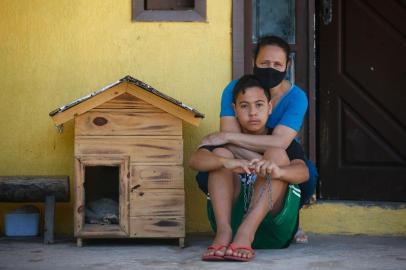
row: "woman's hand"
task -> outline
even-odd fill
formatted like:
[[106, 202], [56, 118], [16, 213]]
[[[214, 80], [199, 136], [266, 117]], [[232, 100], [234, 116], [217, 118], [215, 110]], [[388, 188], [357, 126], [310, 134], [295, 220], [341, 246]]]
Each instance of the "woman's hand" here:
[[215, 132], [205, 136], [202, 140], [202, 141], [198, 147], [204, 146], [208, 145], [215, 146], [226, 144], [228, 143], [227, 133], [225, 132]]
[[267, 175], [271, 176], [271, 178], [275, 179], [279, 179], [283, 177], [285, 170], [276, 164], [270, 161], [262, 159], [261, 160], [257, 159], [255, 159], [250, 162], [250, 166], [253, 167], [255, 171], [259, 176], [264, 177]]

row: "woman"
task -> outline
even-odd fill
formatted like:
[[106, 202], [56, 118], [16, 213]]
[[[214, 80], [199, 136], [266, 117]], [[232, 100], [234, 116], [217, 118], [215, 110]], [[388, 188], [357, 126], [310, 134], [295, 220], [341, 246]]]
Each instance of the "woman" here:
[[[241, 129], [236, 118], [232, 105], [232, 94], [236, 81], [232, 81], [223, 91], [221, 103], [220, 124], [220, 132], [214, 133], [205, 137], [200, 146], [209, 145], [221, 145], [232, 144], [228, 148], [236, 157], [251, 160], [260, 157], [269, 147], [279, 147], [286, 149], [297, 136], [302, 124], [308, 105], [308, 101], [305, 92], [297, 86], [284, 79], [290, 63], [289, 59], [290, 49], [289, 45], [281, 38], [274, 36], [268, 36], [260, 39], [255, 50], [255, 64], [253, 72], [259, 79], [264, 87], [270, 92], [273, 109], [272, 113], [268, 119], [266, 126], [273, 130], [272, 134], [256, 136], [241, 133]], [[300, 185], [302, 195], [301, 206], [308, 201], [314, 192], [317, 178], [317, 172], [310, 160], [306, 160], [310, 176], [307, 182]], [[229, 236], [223, 235], [218, 231], [213, 242], [214, 245], [227, 245], [226, 241]], [[199, 173], [197, 177], [199, 185], [203, 190], [207, 190], [207, 173]], [[224, 254], [225, 249], [207, 252], [219, 255]], [[306, 241], [306, 237], [298, 240]]]

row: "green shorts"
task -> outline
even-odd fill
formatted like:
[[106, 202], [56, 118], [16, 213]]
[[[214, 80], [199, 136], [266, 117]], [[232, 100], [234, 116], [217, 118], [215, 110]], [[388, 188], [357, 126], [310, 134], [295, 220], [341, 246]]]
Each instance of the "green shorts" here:
[[[300, 189], [295, 185], [289, 185], [285, 197], [283, 208], [274, 218], [270, 212], [264, 219], [257, 230], [252, 247], [258, 249], [279, 249], [288, 247], [290, 242], [294, 235], [297, 221], [300, 201]], [[232, 216], [231, 225], [233, 232], [233, 238], [242, 221], [245, 213], [244, 206], [244, 193], [240, 191], [240, 195], [232, 210]], [[214, 231], [216, 231], [216, 226], [214, 213], [210, 198], [207, 201], [207, 208], [209, 221]], [[241, 191], [244, 189], [241, 185]]]

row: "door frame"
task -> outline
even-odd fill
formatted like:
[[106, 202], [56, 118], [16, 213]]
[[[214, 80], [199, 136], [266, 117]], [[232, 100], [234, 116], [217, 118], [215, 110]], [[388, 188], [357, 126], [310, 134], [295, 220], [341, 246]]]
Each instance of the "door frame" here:
[[[306, 70], [301, 75], [295, 78], [295, 82], [307, 92], [309, 103], [308, 117], [305, 118], [303, 125], [302, 142], [309, 155], [309, 159], [316, 163], [317, 160], [316, 149], [317, 140], [316, 135], [316, 76], [315, 70], [316, 66], [315, 57], [315, 29], [316, 25], [315, 18], [315, 0], [304, 1], [296, 0], [296, 24], [295, 30], [296, 40], [305, 46], [291, 45], [292, 51], [297, 51], [296, 62], [296, 68]], [[251, 61], [253, 48], [251, 44], [252, 30], [252, 1], [238, 0], [232, 0], [232, 78], [236, 79], [246, 73], [252, 73]], [[299, 72], [295, 72], [296, 76]], [[298, 22], [306, 22], [304, 23], [297, 23]]]
[[[112, 156], [78, 155], [75, 158], [75, 195], [74, 218], [74, 233], [75, 237], [97, 238], [114, 237], [129, 237], [129, 190], [130, 168], [129, 170], [130, 156]], [[119, 168], [119, 224], [110, 226], [102, 225], [85, 225], [85, 190], [84, 186], [85, 180], [85, 170], [87, 166], [113, 166]]]

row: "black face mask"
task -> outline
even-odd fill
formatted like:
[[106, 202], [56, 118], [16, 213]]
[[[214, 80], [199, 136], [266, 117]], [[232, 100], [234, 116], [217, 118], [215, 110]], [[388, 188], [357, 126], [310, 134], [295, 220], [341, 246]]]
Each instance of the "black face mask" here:
[[253, 71], [254, 75], [256, 75], [261, 83], [265, 89], [269, 89], [273, 88], [281, 83], [285, 76], [287, 71], [286, 70], [282, 72], [277, 70], [273, 68], [260, 68], [256, 66], [255, 66]]

